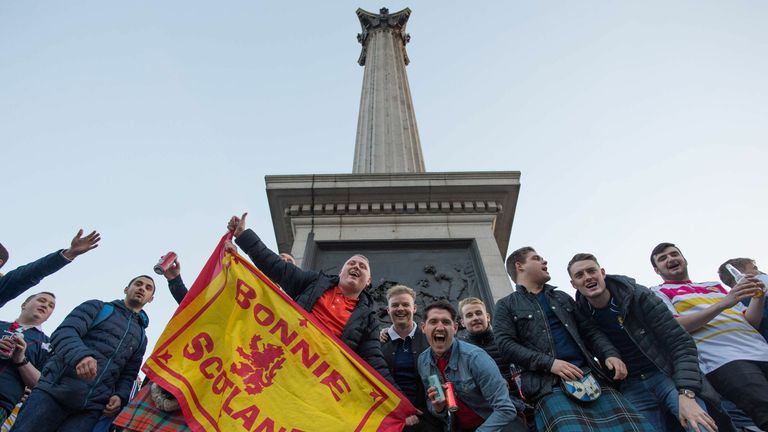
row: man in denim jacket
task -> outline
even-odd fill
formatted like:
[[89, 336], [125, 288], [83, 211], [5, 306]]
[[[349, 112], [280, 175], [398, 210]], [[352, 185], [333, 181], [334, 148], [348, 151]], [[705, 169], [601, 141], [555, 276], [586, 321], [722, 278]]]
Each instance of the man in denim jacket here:
[[[509, 390], [494, 361], [483, 349], [466, 342], [454, 338], [458, 328], [455, 309], [446, 301], [438, 301], [427, 306], [425, 310], [425, 320], [422, 324], [422, 331], [426, 335], [430, 348], [421, 353], [418, 360], [418, 371], [431, 402], [428, 407], [433, 414], [445, 420], [448, 425], [448, 430], [462, 432], [469, 431], [504, 432], [527, 431], [519, 417], [509, 396]], [[445, 382], [453, 383], [458, 409], [452, 412], [448, 410], [446, 398], [437, 401], [437, 389], [429, 384], [429, 378], [433, 375], [438, 376], [445, 390]]]

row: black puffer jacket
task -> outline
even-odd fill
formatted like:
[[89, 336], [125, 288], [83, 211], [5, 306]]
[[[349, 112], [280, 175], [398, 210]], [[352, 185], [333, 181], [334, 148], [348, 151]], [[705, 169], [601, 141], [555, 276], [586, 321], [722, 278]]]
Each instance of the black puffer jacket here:
[[[680, 326], [664, 303], [650, 290], [635, 283], [634, 279], [619, 275], [606, 275], [605, 280], [607, 288], [610, 292], [615, 304], [619, 307], [624, 329], [640, 350], [656, 367], [670, 377], [678, 389], [688, 389], [700, 394], [702, 387], [702, 375], [699, 368], [697, 349], [691, 336]], [[576, 300], [579, 311], [591, 317], [592, 309], [586, 298], [577, 293]]]
[[[553, 387], [558, 384], [558, 377], [549, 371], [554, 362], [555, 345], [549, 327], [547, 317], [534, 295], [530, 293], [521, 285], [517, 285], [515, 292], [501, 299], [496, 303], [493, 320], [496, 342], [504, 360], [518, 365], [524, 371], [521, 375], [522, 389], [529, 403], [534, 403], [542, 397], [551, 393]], [[608, 357], [620, 357], [617, 350], [591, 320], [584, 316], [577, 310], [575, 302], [571, 297], [549, 285], [544, 285], [544, 292], [553, 311], [573, 338], [597, 378], [604, 382], [610, 381], [600, 364]], [[598, 357], [601, 363], [595, 361], [594, 356]]]
[[[37, 387], [53, 396], [62, 405], [75, 410], [102, 410], [112, 395], [119, 395], [123, 407], [127, 404], [130, 391], [138, 373], [146, 347], [145, 329], [148, 324], [148, 317], [143, 311], [135, 313], [128, 309], [122, 299], [111, 302], [114, 310], [99, 323], [93, 323], [106, 304], [98, 300], [90, 300], [75, 308], [50, 337], [54, 352], [43, 369], [41, 377]], [[79, 361], [88, 356], [93, 357], [97, 362], [97, 375], [93, 380], [83, 380], [77, 376], [75, 368]]]
[[[311, 312], [315, 304], [324, 292], [338, 285], [339, 279], [338, 275], [328, 275], [322, 272], [305, 271], [294, 265], [284, 262], [279, 256], [269, 249], [252, 230], [247, 229], [234, 240], [240, 248], [245, 251], [256, 266], [268, 277], [277, 284], [306, 311]], [[364, 291], [360, 295], [357, 304], [342, 333], [341, 340], [386, 379], [396, 385], [382, 354], [379, 336], [378, 320], [375, 315], [373, 299]]]

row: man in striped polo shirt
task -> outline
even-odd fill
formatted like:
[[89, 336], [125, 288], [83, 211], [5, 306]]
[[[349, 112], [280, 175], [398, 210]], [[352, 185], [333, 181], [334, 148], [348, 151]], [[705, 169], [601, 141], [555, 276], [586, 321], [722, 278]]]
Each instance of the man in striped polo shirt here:
[[692, 335], [698, 350], [700, 367], [717, 391], [747, 413], [761, 429], [768, 430], [768, 344], [756, 329], [761, 324], [765, 296], [755, 297], [747, 308], [742, 305], [739, 300], [756, 295], [765, 288], [762, 282], [753, 276], [746, 277], [727, 292], [719, 282], [694, 283], [689, 279], [686, 260], [679, 249], [673, 243], [661, 243], [652, 250], [650, 259], [655, 271], [663, 278], [664, 284], [651, 288], [668, 306], [682, 327]]

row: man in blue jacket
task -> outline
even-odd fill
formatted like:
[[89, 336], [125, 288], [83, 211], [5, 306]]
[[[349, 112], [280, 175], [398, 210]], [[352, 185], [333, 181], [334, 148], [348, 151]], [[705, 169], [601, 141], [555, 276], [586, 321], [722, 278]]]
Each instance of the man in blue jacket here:
[[[54, 273], [71, 262], [78, 256], [97, 247], [100, 240], [100, 234], [94, 231], [84, 237], [82, 228], [72, 240], [69, 248], [60, 250], [52, 253], [33, 262], [17, 268], [4, 275], [0, 274], [0, 307], [21, 294], [28, 289], [36, 285], [45, 277]], [[9, 255], [7, 249], [0, 243], [0, 269], [8, 261]]]
[[[422, 329], [431, 347], [420, 354], [418, 360], [418, 371], [431, 403], [428, 407], [432, 413], [448, 423], [450, 431], [463, 432], [473, 431], [484, 432], [520, 432], [528, 430], [519, 418], [509, 395], [508, 387], [495, 362], [482, 348], [455, 338], [458, 327], [455, 308], [444, 300], [427, 305]], [[434, 375], [438, 377], [443, 386], [448, 382], [452, 383], [457, 403], [458, 410], [449, 410], [446, 398], [438, 400], [436, 388], [430, 385], [429, 377]]]
[[40, 380], [22, 409], [13, 428], [14, 432], [39, 432], [52, 431], [71, 432], [90, 431], [101, 415], [110, 416], [116, 414], [127, 403], [132, 385], [138, 373], [147, 344], [145, 330], [149, 319], [142, 309], [145, 305], [153, 300], [155, 285], [151, 277], [143, 275], [133, 278], [124, 290], [125, 298], [107, 303], [97, 300], [87, 301], [73, 310], [51, 336], [54, 353], [44, 367]]

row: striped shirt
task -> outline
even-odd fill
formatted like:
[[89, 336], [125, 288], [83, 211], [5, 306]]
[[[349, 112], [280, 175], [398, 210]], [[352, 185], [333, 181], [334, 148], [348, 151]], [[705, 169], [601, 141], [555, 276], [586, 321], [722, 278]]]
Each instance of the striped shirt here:
[[[726, 363], [737, 360], [768, 361], [768, 343], [752, 325], [744, 317], [745, 308], [741, 303], [737, 304], [723, 311], [702, 327], [690, 333], [698, 348], [700, 367], [705, 374], [713, 371]], [[694, 283], [690, 281], [668, 282], [651, 288], [664, 302], [676, 317], [700, 312], [717, 303], [726, 296], [727, 292], [719, 282], [710, 282]]]

